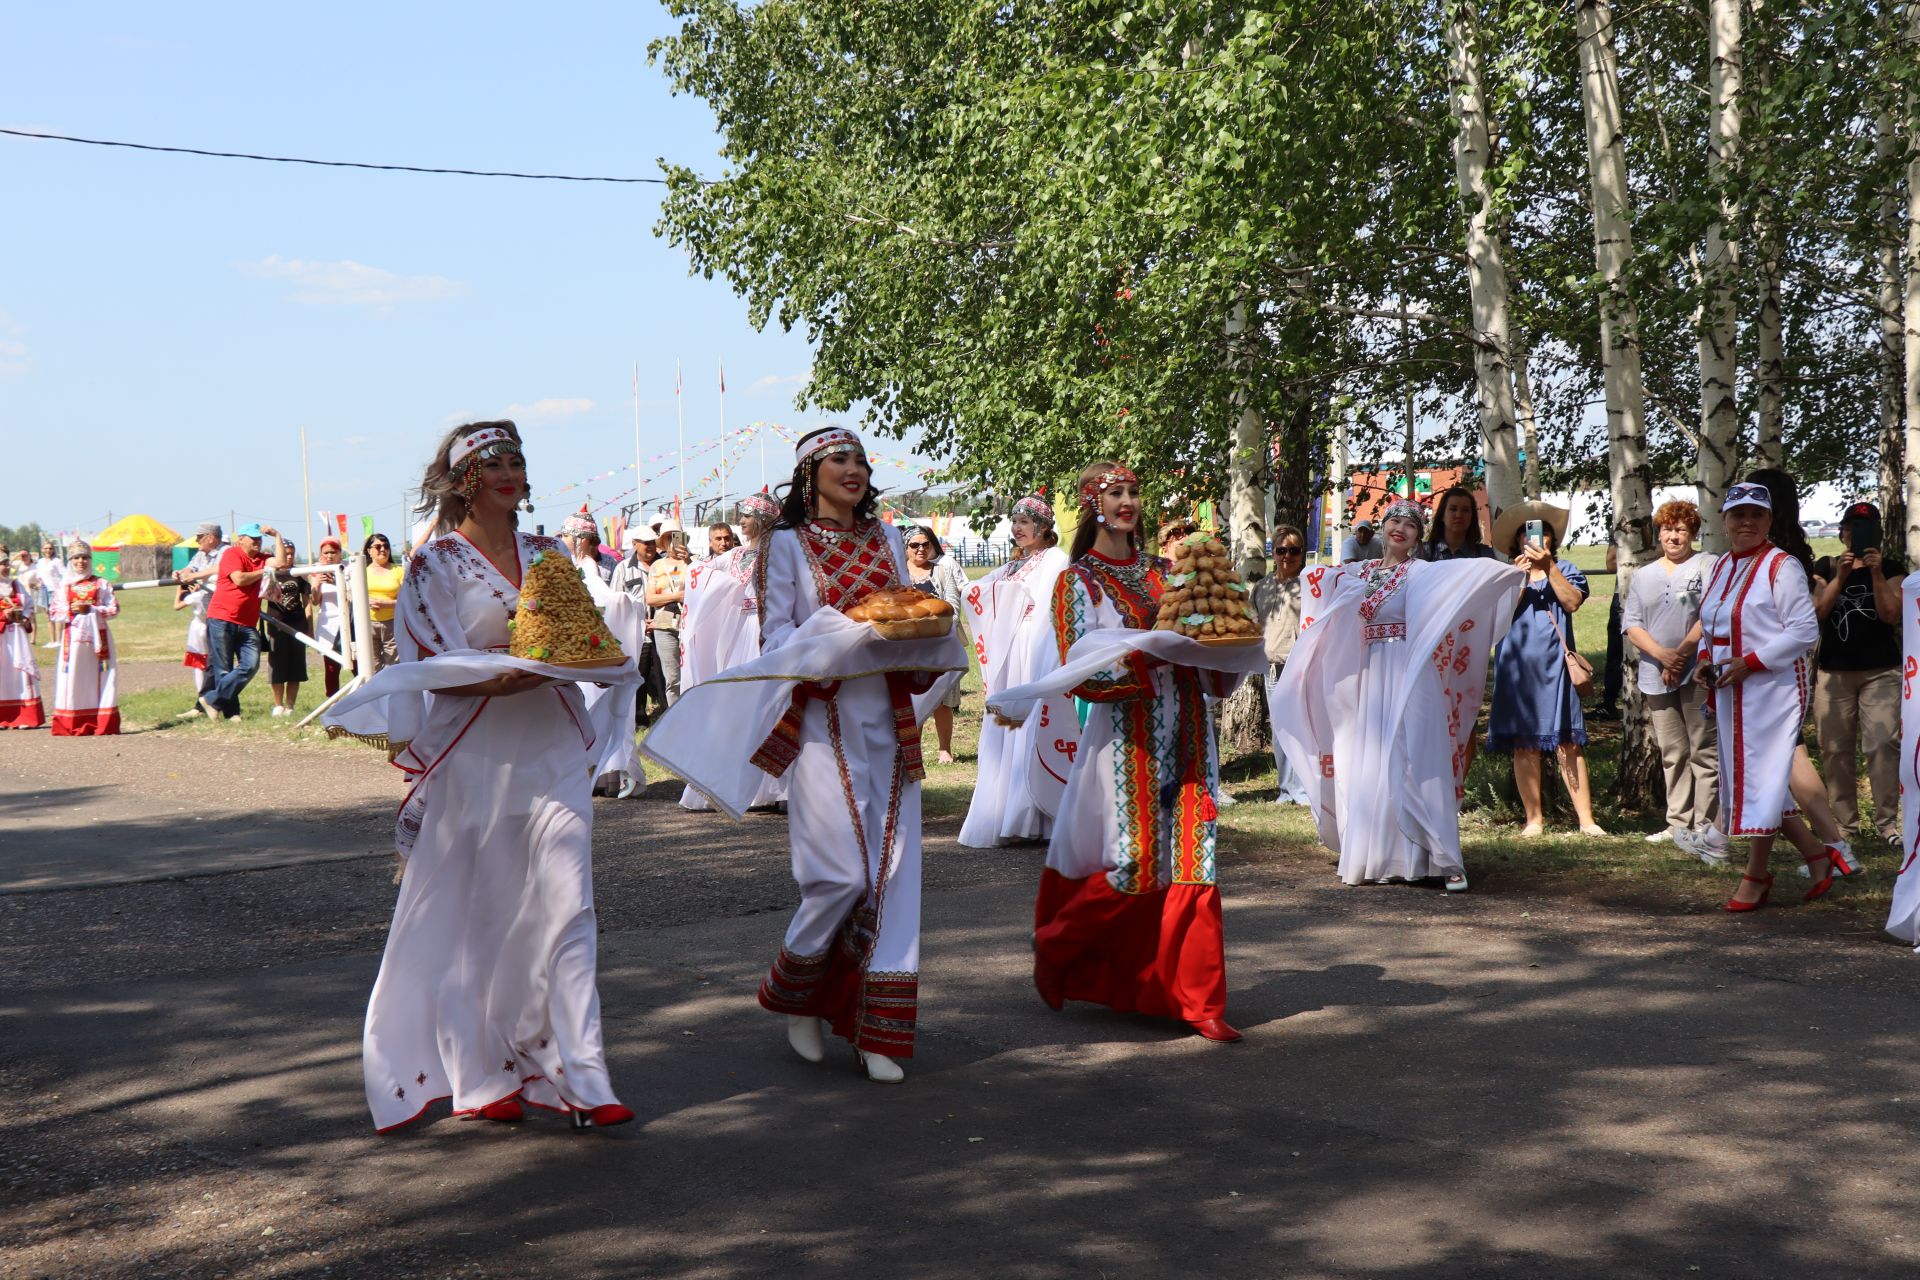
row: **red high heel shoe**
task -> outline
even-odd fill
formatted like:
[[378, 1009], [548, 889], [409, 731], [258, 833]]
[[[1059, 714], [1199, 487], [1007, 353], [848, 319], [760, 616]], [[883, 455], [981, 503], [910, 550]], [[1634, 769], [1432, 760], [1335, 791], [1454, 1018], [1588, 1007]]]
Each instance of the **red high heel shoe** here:
[[524, 1119], [524, 1110], [518, 1096], [502, 1099], [484, 1106], [478, 1110], [478, 1114], [486, 1120], [504, 1123], [518, 1123]]
[[1771, 874], [1764, 877], [1755, 877], [1743, 873], [1741, 877], [1742, 881], [1750, 881], [1763, 886], [1760, 896], [1753, 902], [1742, 902], [1730, 897], [1724, 904], [1724, 911], [1736, 913], [1752, 912], [1759, 909], [1767, 904], [1774, 878]]
[[1846, 853], [1836, 846], [1829, 845], [1819, 854], [1805, 859], [1809, 868], [1823, 857], [1829, 862], [1827, 874], [1812, 885], [1803, 897], [1803, 902], [1812, 902], [1824, 896], [1830, 889], [1835, 880], [1857, 874], [1861, 871], [1859, 864], [1850, 861]]
[[634, 1119], [634, 1113], [623, 1105], [615, 1103], [600, 1105], [585, 1111], [575, 1110], [569, 1114], [574, 1129], [603, 1128], [629, 1122]]

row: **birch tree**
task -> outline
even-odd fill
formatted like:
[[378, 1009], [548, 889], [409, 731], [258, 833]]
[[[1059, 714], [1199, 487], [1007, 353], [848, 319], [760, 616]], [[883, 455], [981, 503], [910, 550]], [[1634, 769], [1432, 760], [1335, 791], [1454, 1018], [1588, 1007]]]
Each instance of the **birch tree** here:
[[[1600, 342], [1608, 434], [1608, 468], [1614, 518], [1612, 539], [1617, 555], [1616, 592], [1625, 592], [1632, 571], [1653, 559], [1651, 499], [1635, 302], [1623, 283], [1632, 248], [1626, 163], [1612, 7], [1608, 0], [1578, 0], [1577, 14], [1583, 105], [1594, 224], [1595, 261], [1600, 285]], [[1660, 776], [1647, 713], [1635, 680], [1626, 683], [1626, 704], [1616, 785], [1627, 796], [1656, 795]]]
[[[1710, 121], [1707, 142], [1708, 173], [1719, 202], [1719, 216], [1708, 225], [1701, 265], [1704, 287], [1702, 313], [1698, 322], [1698, 357], [1701, 395], [1697, 477], [1701, 507], [1716, 512], [1736, 467], [1739, 427], [1737, 372], [1737, 249], [1731, 233], [1737, 214], [1727, 186], [1728, 169], [1738, 150], [1740, 138], [1741, 40], [1741, 0], [1709, 0], [1707, 12]], [[1718, 521], [1708, 520], [1702, 528], [1707, 551], [1725, 551], [1725, 537]], [[1778, 324], [1777, 297], [1773, 323]]]
[[1447, 33], [1450, 61], [1451, 104], [1457, 127], [1454, 140], [1457, 189], [1466, 215], [1465, 244], [1473, 333], [1473, 358], [1487, 493], [1494, 514], [1519, 503], [1522, 493], [1517, 454], [1515, 398], [1509, 325], [1509, 289], [1489, 173], [1492, 151], [1481, 46], [1481, 26], [1475, 0], [1449, 0]]

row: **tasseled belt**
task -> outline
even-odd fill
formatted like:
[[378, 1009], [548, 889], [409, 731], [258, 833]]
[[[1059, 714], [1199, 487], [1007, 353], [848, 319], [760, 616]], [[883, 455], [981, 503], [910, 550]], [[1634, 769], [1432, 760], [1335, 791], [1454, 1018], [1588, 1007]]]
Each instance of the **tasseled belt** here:
[[[788, 708], [750, 759], [750, 763], [775, 778], [782, 777], [799, 753], [801, 728], [807, 701], [830, 701], [838, 695], [840, 680], [800, 683], [795, 686]], [[902, 766], [907, 780], [920, 781], [925, 779], [920, 730], [912, 705], [913, 696], [930, 690], [937, 674], [895, 671], [884, 673]]]

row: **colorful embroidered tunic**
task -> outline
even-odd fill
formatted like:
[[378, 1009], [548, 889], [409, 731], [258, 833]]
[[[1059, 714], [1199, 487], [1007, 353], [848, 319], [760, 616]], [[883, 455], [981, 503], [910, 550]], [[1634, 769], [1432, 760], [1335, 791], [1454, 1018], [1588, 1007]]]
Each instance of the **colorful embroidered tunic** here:
[[[1088, 708], [1056, 819], [1036, 911], [1036, 981], [1071, 998], [1194, 1022], [1223, 1016], [1226, 996], [1222, 923], [1215, 877], [1216, 772], [1211, 749], [1212, 715], [1206, 697], [1228, 695], [1240, 676], [1157, 664], [1135, 652], [1115, 667], [1072, 691]], [[1164, 587], [1164, 562], [1142, 555], [1120, 562], [1090, 551], [1060, 574], [1052, 595], [1053, 628], [1059, 657], [1094, 628], [1151, 628]]]

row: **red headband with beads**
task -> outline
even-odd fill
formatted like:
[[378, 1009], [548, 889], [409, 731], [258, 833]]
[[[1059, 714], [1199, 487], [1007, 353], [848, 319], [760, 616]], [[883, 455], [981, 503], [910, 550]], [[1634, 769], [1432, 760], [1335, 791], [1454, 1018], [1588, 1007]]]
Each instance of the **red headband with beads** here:
[[1106, 490], [1116, 485], [1125, 483], [1138, 484], [1137, 476], [1124, 465], [1116, 465], [1081, 484], [1080, 495], [1082, 504], [1090, 508], [1097, 508], [1100, 498]]

